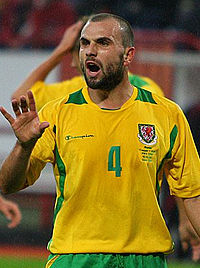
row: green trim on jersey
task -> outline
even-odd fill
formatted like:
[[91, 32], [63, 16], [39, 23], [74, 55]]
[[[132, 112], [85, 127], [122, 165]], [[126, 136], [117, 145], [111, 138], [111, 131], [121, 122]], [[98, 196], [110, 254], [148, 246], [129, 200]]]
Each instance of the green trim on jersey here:
[[[57, 200], [56, 206], [54, 212], [53, 223], [55, 223], [55, 220], [58, 213], [61, 207], [64, 200], [64, 186], [66, 175], [65, 165], [64, 164], [59, 154], [58, 149], [56, 144], [55, 146], [55, 157], [59, 173], [60, 177], [59, 183], [60, 193], [61, 191], [59, 198]], [[48, 244], [47, 248], [49, 249], [50, 245], [52, 241], [52, 238], [51, 238]], [[56, 127], [55, 124], [53, 130], [56, 131]]]
[[69, 267], [73, 268], [94, 267], [103, 268], [112, 267], [121, 268], [119, 267], [142, 268], [167, 268], [167, 262], [164, 254], [159, 253], [151, 254], [111, 254], [113, 253], [101, 254], [103, 253], [95, 254], [82, 253], [80, 254], [60, 254], [62, 255], [55, 254], [51, 254], [49, 258], [47, 263], [46, 268], [62, 268]]
[[53, 129], [53, 131], [56, 135], [56, 126], [54, 124]]
[[166, 156], [167, 159], [171, 158], [172, 154], [172, 150], [176, 139], [178, 133], [178, 129], [176, 125], [175, 125], [170, 134], [170, 149]]
[[148, 102], [153, 104], [157, 104], [154, 99], [153, 100], [152, 94], [151, 92], [144, 89], [142, 89], [138, 87], [137, 86], [138, 92], [138, 94], [135, 100], [139, 100], [143, 102]]
[[129, 74], [129, 80], [132, 85], [138, 87], [142, 87], [146, 85], [148, 85], [150, 84], [145, 81], [139, 76], [131, 74]]
[[55, 146], [55, 154], [56, 162], [57, 164], [60, 177], [59, 183], [60, 195], [57, 201], [56, 207], [55, 209], [53, 222], [55, 222], [56, 217], [61, 207], [64, 200], [64, 186], [66, 175], [65, 165], [64, 164], [59, 154], [57, 146]]
[[178, 133], [178, 129], [176, 125], [175, 125], [172, 130], [170, 134], [170, 147], [168, 152], [165, 156], [161, 162], [161, 163], [157, 171], [157, 173], [156, 178], [157, 176], [156, 183], [156, 187], [157, 197], [160, 191], [160, 187], [158, 181], [158, 175], [163, 166], [164, 162], [166, 159], [170, 159], [172, 154], [172, 150], [174, 146], [176, 138]]
[[[54, 257], [58, 255], [59, 254], [55, 254], [51, 253], [50, 254], [47, 259], [47, 261], [49, 261], [54, 258]], [[51, 240], [52, 240], [52, 239], [51, 238]]]
[[67, 104], [71, 103], [80, 105], [83, 104], [87, 104], [87, 103], [82, 93], [82, 89], [79, 90], [75, 92], [70, 94], [69, 97], [69, 98], [65, 104]]

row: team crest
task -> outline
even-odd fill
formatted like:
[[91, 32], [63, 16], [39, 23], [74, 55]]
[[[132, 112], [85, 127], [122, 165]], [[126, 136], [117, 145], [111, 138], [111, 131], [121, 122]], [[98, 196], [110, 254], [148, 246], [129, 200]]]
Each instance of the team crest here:
[[140, 142], [146, 145], [155, 145], [157, 142], [157, 137], [155, 133], [155, 127], [154, 125], [146, 124], [138, 124], [139, 131], [138, 135], [139, 141], [140, 139]]

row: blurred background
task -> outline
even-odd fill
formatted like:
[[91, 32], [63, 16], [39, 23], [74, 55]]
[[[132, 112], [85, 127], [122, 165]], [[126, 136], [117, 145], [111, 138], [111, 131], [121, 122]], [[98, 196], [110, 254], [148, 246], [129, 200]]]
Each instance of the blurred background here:
[[[200, 131], [200, 8], [200, 0], [116, 0], [108, 1], [100, 0], [94, 1], [72, 0], [0, 0], [0, 104], [4, 106], [11, 112], [10, 99], [12, 93], [32, 70], [44, 60], [58, 44], [61, 39], [66, 28], [76, 21], [80, 16], [93, 14], [101, 12], [109, 12], [119, 15], [128, 20], [133, 28], [135, 35], [136, 56], [131, 66], [131, 71], [135, 74], [146, 76], [154, 80], [163, 90], [166, 96], [179, 104], [184, 111], [190, 123], [197, 147], [200, 152], [200, 143], [199, 139]], [[22, 220], [19, 226], [11, 230], [7, 228], [7, 220], [0, 214], [0, 256], [13, 255], [20, 255], [24, 258], [28, 256], [46, 257], [48, 254], [45, 250], [47, 242], [51, 237], [52, 223], [55, 195], [55, 185], [51, 167], [47, 166], [40, 178], [33, 186], [16, 194], [7, 196], [8, 199], [17, 203], [22, 213]], [[162, 196], [162, 206], [163, 212], [175, 242], [175, 253], [168, 257], [174, 261], [190, 261], [190, 249], [186, 254], [182, 251], [177, 230], [178, 218], [176, 206], [173, 198], [169, 196], [167, 186], [165, 186]], [[0, 163], [4, 159], [14, 144], [15, 140], [7, 122], [0, 116]], [[55, 82], [73, 77], [77, 73], [70, 65], [70, 56], [66, 56], [62, 62], [48, 77], [47, 82]]]

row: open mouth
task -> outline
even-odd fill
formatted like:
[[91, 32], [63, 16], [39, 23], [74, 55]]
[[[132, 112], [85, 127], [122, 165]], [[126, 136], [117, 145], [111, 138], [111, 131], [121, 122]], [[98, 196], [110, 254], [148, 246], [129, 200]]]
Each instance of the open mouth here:
[[86, 64], [87, 69], [89, 74], [93, 76], [97, 75], [100, 71], [100, 67], [94, 62], [92, 62], [88, 61]]

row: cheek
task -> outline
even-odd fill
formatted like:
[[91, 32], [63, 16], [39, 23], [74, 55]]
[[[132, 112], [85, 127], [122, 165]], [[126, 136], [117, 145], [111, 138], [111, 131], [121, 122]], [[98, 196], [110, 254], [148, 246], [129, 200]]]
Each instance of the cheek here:
[[84, 53], [82, 49], [80, 48], [78, 55], [78, 58], [81, 59], [82, 58]]
[[84, 59], [83, 61], [80, 57], [80, 61], [78, 62], [80, 62], [79, 67], [81, 72], [85, 72]]
[[115, 69], [118, 68], [118, 66], [125, 66], [125, 64], [124, 55], [120, 53], [114, 52], [115, 53], [111, 52], [109, 55], [108, 54], [106, 58], [105, 56], [105, 62], [104, 60], [105, 66], [113, 66], [111, 67]]

